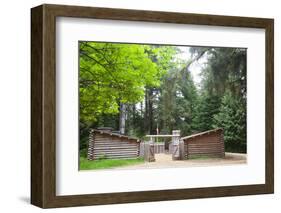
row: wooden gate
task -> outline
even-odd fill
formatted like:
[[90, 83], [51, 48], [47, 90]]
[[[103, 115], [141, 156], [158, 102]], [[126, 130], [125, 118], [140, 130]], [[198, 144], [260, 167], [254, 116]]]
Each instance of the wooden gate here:
[[156, 154], [165, 153], [165, 143], [159, 142], [155, 143], [154, 144], [154, 153]]

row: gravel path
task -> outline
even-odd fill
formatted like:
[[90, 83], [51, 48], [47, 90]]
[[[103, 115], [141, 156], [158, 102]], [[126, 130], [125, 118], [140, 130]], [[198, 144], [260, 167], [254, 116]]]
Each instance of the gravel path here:
[[188, 167], [209, 166], [231, 165], [238, 164], [243, 164], [247, 163], [246, 154], [230, 153], [225, 153], [225, 158], [221, 159], [219, 158], [199, 159], [183, 160], [173, 161], [172, 159], [172, 155], [170, 154], [155, 154], [155, 157], [156, 161], [154, 162], [146, 162], [142, 164], [139, 164], [135, 165], [116, 168], [114, 169], [135, 169], [156, 168], [163, 168]]

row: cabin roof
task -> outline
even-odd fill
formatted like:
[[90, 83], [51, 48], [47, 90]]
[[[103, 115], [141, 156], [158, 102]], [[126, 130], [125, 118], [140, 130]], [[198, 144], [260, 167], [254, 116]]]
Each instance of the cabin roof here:
[[136, 142], [140, 142], [140, 139], [133, 137], [128, 136], [116, 133], [114, 133], [107, 131], [100, 130], [96, 129], [92, 129], [91, 132], [102, 134], [108, 135], [109, 136], [113, 136], [129, 140], [135, 140]]
[[183, 140], [190, 139], [196, 137], [211, 134], [209, 133], [213, 133], [219, 131], [223, 131], [223, 129], [221, 128], [217, 128], [215, 129], [214, 129], [198, 133], [183, 137], [180, 139]]

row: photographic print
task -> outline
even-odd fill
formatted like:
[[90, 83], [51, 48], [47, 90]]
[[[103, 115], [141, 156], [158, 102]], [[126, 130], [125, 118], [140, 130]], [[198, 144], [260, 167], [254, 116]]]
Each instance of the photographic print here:
[[79, 41], [79, 170], [132, 169], [171, 168], [205, 166], [219, 166], [241, 164], [247, 163], [247, 107], [247, 48], [237, 47], [216, 47], [151, 44], [121, 43], [86, 41]]
[[137, 10], [44, 4], [31, 9], [31, 203], [42, 208], [128, 203], [263, 194], [274, 193], [274, 19], [260, 18]]

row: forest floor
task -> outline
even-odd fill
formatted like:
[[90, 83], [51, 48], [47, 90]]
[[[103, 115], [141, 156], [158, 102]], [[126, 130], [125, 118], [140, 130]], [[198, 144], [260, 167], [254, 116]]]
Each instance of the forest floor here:
[[225, 154], [225, 158], [202, 158], [185, 160], [181, 160], [173, 161], [172, 159], [172, 155], [170, 154], [155, 154], [155, 157], [156, 161], [154, 162], [147, 162], [140, 164], [127, 166], [116, 168], [113, 169], [137, 169], [158, 168], [171, 168], [188, 167], [213, 166], [230, 165], [243, 164], [247, 163], [247, 154], [231, 153], [226, 152]]

